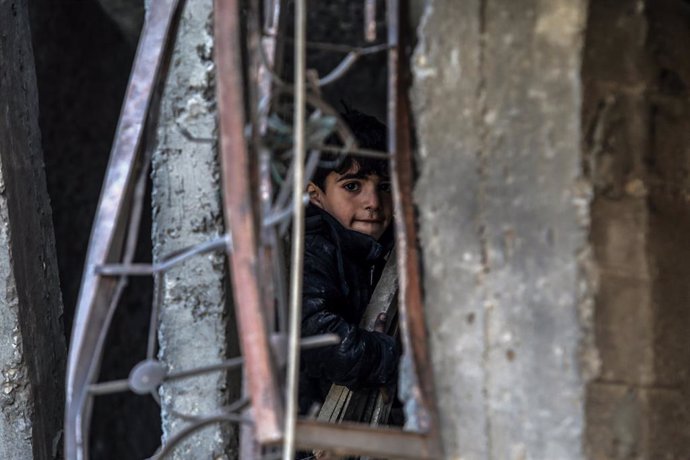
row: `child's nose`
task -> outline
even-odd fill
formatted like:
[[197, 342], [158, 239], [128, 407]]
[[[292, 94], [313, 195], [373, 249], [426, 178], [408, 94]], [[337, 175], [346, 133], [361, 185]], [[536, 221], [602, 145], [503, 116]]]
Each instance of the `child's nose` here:
[[369, 183], [364, 189], [364, 205], [366, 209], [379, 210], [381, 201], [380, 199], [379, 192], [376, 186]]

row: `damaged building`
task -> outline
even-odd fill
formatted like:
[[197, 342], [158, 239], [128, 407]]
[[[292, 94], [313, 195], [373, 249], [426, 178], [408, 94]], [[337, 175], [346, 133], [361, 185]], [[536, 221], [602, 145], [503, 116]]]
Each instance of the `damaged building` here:
[[[358, 1], [98, 0], [0, 0], [0, 375], [0, 459], [147, 458], [164, 452], [166, 458], [277, 458], [286, 438], [299, 448], [374, 457], [474, 459], [685, 459], [690, 457], [690, 307], [690, 246], [684, 240], [690, 221], [688, 198], [690, 142], [690, 4], [684, 0], [362, 0]], [[292, 416], [294, 432], [288, 429], [291, 335], [286, 311], [266, 310], [266, 305], [288, 305], [291, 246], [278, 241], [290, 235], [291, 190], [279, 188], [295, 171], [270, 162], [279, 144], [325, 132], [343, 102], [388, 123], [395, 200], [401, 335], [405, 353], [400, 392], [405, 404], [405, 428], [329, 428]], [[300, 93], [309, 118], [303, 127], [290, 112]], [[200, 429], [181, 437], [194, 422]]]

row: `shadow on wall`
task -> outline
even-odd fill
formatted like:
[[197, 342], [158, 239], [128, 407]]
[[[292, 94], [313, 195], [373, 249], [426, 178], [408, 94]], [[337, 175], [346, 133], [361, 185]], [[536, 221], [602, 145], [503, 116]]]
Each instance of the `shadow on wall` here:
[[[65, 314], [64, 319], [66, 333], [69, 338], [90, 231], [135, 49], [136, 39], [131, 39], [132, 29], [142, 22], [130, 21], [130, 38], [126, 38], [97, 2], [35, 0], [29, 5], [39, 93], [40, 123], [48, 187], [53, 214], [59, 270]], [[151, 399], [125, 393], [96, 399], [91, 441], [93, 457], [101, 459], [143, 458], [151, 455], [160, 442], [160, 422], [159, 409]], [[126, 377], [133, 365], [144, 357], [146, 330], [148, 325], [152, 283], [147, 279], [132, 279], [113, 323], [106, 347], [100, 380], [107, 380]], [[150, 210], [144, 217], [137, 258], [142, 261], [150, 260], [151, 244], [146, 228], [150, 228]], [[138, 14], [143, 14], [143, 3]]]

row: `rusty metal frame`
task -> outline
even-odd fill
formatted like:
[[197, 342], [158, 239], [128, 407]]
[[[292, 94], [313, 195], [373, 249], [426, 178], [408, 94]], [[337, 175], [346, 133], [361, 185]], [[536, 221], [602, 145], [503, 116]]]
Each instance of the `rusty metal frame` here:
[[[388, 112], [389, 148], [393, 177], [397, 253], [399, 257], [400, 300], [401, 324], [413, 388], [416, 409], [414, 431], [377, 427], [361, 424], [331, 424], [308, 419], [295, 419], [294, 406], [285, 412], [277, 385], [279, 380], [269, 344], [271, 332], [262, 313], [270, 310], [263, 306], [257, 288], [262, 273], [267, 273], [260, 266], [258, 249], [261, 232], [257, 220], [260, 210], [249, 184], [257, 181], [242, 133], [245, 102], [241, 95], [242, 88], [239, 35], [239, 24], [233, 16], [238, 13], [236, 0], [216, 0], [216, 42], [219, 104], [226, 213], [235, 244], [235, 252], [231, 255], [235, 293], [250, 394], [254, 406], [256, 436], [259, 443], [268, 444], [285, 441], [283, 458], [291, 458], [294, 448], [321, 448], [335, 453], [406, 458], [439, 458], [440, 450], [432, 381], [423, 314], [414, 208], [412, 201], [413, 170], [405, 59], [400, 58], [403, 48], [400, 31], [401, 13], [398, 0], [388, 0], [389, 106]], [[304, 73], [298, 62], [295, 69], [298, 80], [303, 78]], [[297, 37], [294, 46], [305, 47], [304, 38]], [[302, 194], [297, 186], [293, 194], [296, 204]], [[290, 431], [292, 422], [296, 428], [294, 434], [280, 430], [285, 427]], [[305, 104], [296, 90], [296, 104]], [[276, 82], [283, 87], [288, 86], [276, 76]], [[285, 425], [279, 423], [280, 417], [285, 417]], [[295, 395], [287, 394], [288, 402]]]
[[261, 443], [271, 443], [279, 441], [282, 437], [283, 406], [273, 357], [269, 345], [270, 335], [261, 301], [262, 297], [259, 288], [263, 271], [259, 266], [258, 237], [260, 233], [259, 223], [255, 214], [257, 200], [254, 195], [253, 170], [245, 138], [245, 101], [243, 97], [243, 83], [239, 20], [240, 12], [237, 0], [214, 0], [215, 59], [217, 72], [217, 94], [219, 117], [220, 145], [226, 225], [233, 236], [234, 249], [230, 257], [231, 270], [242, 351], [245, 358], [245, 369], [255, 422], [256, 439]]
[[414, 163], [411, 134], [410, 107], [408, 95], [410, 76], [404, 57], [406, 30], [406, 0], [387, 0], [389, 53], [388, 60], [388, 106], [389, 150], [392, 154], [391, 162], [396, 238], [396, 251], [398, 255], [400, 314], [400, 322], [404, 348], [408, 354], [407, 359], [410, 366], [408, 378], [412, 379], [417, 410], [416, 428], [428, 434], [428, 441], [440, 448], [435, 394], [428, 343], [428, 336], [425, 323], [420, 271], [419, 244], [417, 236], [416, 215], [413, 201]]

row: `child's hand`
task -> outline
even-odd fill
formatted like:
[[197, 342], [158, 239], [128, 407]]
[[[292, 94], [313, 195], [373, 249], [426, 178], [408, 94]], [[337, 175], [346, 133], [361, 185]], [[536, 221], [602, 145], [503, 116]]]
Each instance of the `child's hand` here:
[[[388, 403], [392, 401], [392, 398], [395, 393], [395, 382], [391, 382], [390, 384], [386, 385], [380, 387], [380, 391], [382, 396], [385, 403]], [[377, 317], [374, 324], [374, 331], [382, 333], [385, 333], [387, 328], [387, 313], [380, 313]]]
[[382, 333], [385, 333], [387, 324], [387, 314], [385, 313], [380, 313], [377, 317], [374, 324], [374, 331]]

